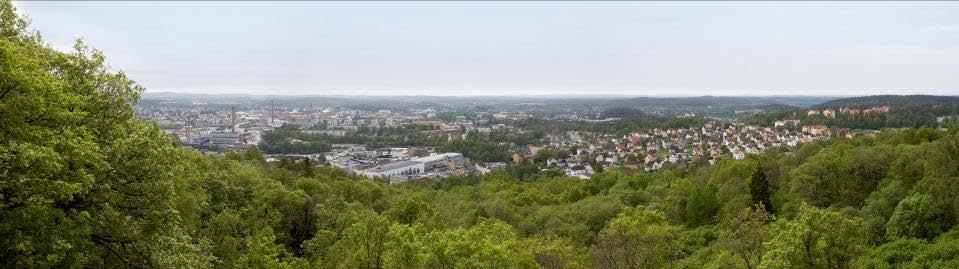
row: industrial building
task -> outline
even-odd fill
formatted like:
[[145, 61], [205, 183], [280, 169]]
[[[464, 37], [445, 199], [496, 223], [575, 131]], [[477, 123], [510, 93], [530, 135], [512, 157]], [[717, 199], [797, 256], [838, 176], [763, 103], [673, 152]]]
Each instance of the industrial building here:
[[359, 171], [360, 174], [370, 177], [387, 177], [398, 176], [415, 175], [425, 171], [424, 162], [416, 161], [399, 161], [382, 165]]
[[431, 170], [440, 167], [448, 166], [453, 165], [460, 165], [466, 160], [461, 153], [443, 153], [441, 154], [437, 154], [426, 157], [412, 159], [416, 161], [424, 163], [425, 170]]
[[213, 147], [224, 149], [236, 144], [240, 141], [240, 136], [238, 133], [232, 132], [215, 131], [200, 137], [192, 138], [191, 145], [199, 149], [209, 149]]

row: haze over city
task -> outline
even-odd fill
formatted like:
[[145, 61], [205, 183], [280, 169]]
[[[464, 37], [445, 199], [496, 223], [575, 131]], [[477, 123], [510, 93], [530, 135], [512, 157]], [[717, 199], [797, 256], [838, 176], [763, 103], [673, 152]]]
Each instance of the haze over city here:
[[302, 2], [93, 2], [27, 1], [14, 3], [53, 47], [68, 51], [76, 38], [82, 38], [91, 46], [104, 51], [113, 67], [126, 72], [151, 92], [161, 92], [326, 95], [584, 95], [601, 94], [667, 96], [720, 95], [818, 95], [913, 94], [956, 95], [959, 83], [954, 74], [959, 68], [959, 8], [956, 2], [811, 3], [789, 2], [738, 3], [638, 2], [390, 2], [386, 3]]

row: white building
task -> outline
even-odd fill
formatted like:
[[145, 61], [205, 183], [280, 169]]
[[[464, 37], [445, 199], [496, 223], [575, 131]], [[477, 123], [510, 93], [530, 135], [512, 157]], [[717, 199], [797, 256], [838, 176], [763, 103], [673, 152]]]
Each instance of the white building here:
[[437, 154], [426, 157], [418, 158], [411, 160], [424, 163], [424, 169], [431, 170], [437, 167], [445, 166], [449, 161], [459, 164], [464, 161], [464, 156], [460, 153], [443, 153], [441, 154]]
[[398, 175], [414, 175], [422, 173], [426, 170], [424, 166], [424, 162], [416, 161], [399, 161], [370, 168], [365, 170], [359, 171], [360, 174], [370, 177], [390, 177]]
[[737, 148], [735, 148], [731, 150], [734, 159], [739, 160], [745, 159], [745, 153], [741, 150]]

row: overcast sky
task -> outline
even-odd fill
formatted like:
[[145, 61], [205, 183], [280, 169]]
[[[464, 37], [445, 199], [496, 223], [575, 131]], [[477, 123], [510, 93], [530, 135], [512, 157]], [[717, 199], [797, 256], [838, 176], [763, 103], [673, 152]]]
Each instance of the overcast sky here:
[[14, 3], [53, 47], [67, 49], [77, 37], [103, 51], [114, 68], [123, 70], [152, 92], [284, 94], [468, 95], [616, 94], [673, 96], [688, 95], [844, 95], [914, 93], [959, 95], [959, 2], [893, 3], [826, 2], [822, 3], [784, 2], [735, 3], [729, 2], [363, 2], [152, 2], [130, 1], [102, 2], [27, 1]]

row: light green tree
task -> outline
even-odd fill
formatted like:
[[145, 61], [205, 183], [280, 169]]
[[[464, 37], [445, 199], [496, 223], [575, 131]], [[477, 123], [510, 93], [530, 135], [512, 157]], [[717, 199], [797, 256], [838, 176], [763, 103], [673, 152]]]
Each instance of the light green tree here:
[[847, 268], [850, 261], [858, 256], [864, 250], [865, 238], [861, 219], [846, 217], [836, 212], [804, 204], [801, 204], [796, 216], [791, 219], [780, 219], [773, 227], [773, 238], [764, 245], [766, 250], [759, 268]]
[[367, 212], [360, 215], [355, 223], [344, 231], [343, 239], [336, 244], [341, 244], [346, 256], [345, 264], [341, 265], [351, 268], [366, 268], [373, 269], [384, 268], [384, 256], [386, 253], [386, 246], [388, 238], [388, 234], [391, 223], [387, 218], [374, 212]]
[[947, 223], [945, 213], [934, 205], [931, 196], [925, 194], [917, 193], [905, 198], [899, 202], [886, 225], [886, 236], [890, 238], [921, 238], [930, 239], [944, 232], [948, 227], [943, 227], [943, 223]]
[[679, 232], [681, 227], [670, 225], [662, 213], [649, 210], [644, 207], [640, 206], [633, 208], [626, 208], [615, 218], [611, 220], [608, 227], [602, 232], [593, 248], [593, 263], [598, 268], [652, 268], [669, 267], [680, 258]]
[[246, 238], [246, 252], [237, 260], [236, 267], [241, 268], [255, 268], [280, 269], [301, 268], [306, 266], [306, 261], [289, 255], [282, 246], [275, 243], [276, 238], [271, 229], [267, 227], [259, 230]]
[[[173, 142], [154, 124], [135, 119], [132, 104], [143, 89], [121, 72], [112, 72], [103, 55], [78, 41], [70, 53], [59, 52], [47, 47], [38, 34], [28, 31], [26, 22], [17, 15], [10, 0], [1, 0], [0, 5], [0, 127], [0, 204], [0, 259], [15, 267], [155, 267], [164, 264], [205, 264], [200, 246], [184, 233], [176, 206], [175, 173], [182, 170], [178, 151]], [[177, 256], [178, 261], [158, 258], [155, 254], [164, 252]], [[171, 246], [185, 246], [179, 250], [192, 253], [171, 253]]]
[[741, 213], [725, 222], [725, 228], [722, 234], [722, 238], [723, 246], [732, 254], [741, 260], [746, 267], [751, 269], [757, 267], [761, 261], [764, 251], [763, 245], [769, 238], [770, 234], [768, 224], [773, 220], [772, 216], [768, 214], [760, 204], [757, 208], [746, 208]]

